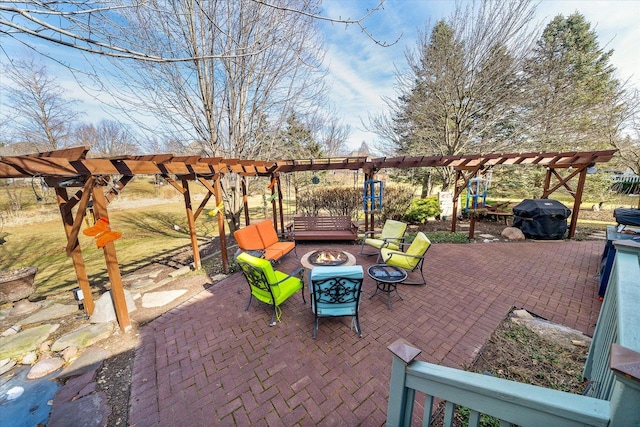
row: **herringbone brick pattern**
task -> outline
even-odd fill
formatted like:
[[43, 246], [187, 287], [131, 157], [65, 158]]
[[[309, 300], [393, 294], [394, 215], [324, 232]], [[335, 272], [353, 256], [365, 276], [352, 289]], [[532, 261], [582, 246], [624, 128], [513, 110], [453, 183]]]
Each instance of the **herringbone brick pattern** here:
[[[298, 293], [282, 305], [282, 321], [274, 327], [267, 326], [271, 316], [269, 306], [255, 303], [245, 312], [250, 290], [241, 274], [232, 275], [142, 328], [134, 362], [129, 423], [136, 426], [293, 426], [377, 426], [385, 424], [389, 388], [391, 355], [386, 346], [402, 337], [422, 350], [419, 360], [460, 368], [470, 363], [495, 328], [513, 306], [521, 307], [552, 321], [592, 334], [600, 307], [597, 292], [597, 270], [603, 243], [595, 241], [571, 242], [546, 242], [465, 244], [436, 244], [429, 250], [425, 270], [428, 286], [399, 286], [403, 301], [392, 294], [394, 308], [389, 312], [384, 294], [369, 299], [376, 286], [368, 276], [364, 280], [361, 310], [362, 339], [350, 327], [350, 318], [321, 319], [317, 340], [312, 339], [313, 318], [306, 289], [307, 305]], [[375, 257], [359, 257], [359, 246], [331, 245], [331, 249], [347, 250], [354, 254], [365, 269], [375, 262]], [[288, 272], [299, 266], [299, 260], [291, 253], [276, 268]], [[321, 245], [298, 245], [298, 255], [318, 249]]]

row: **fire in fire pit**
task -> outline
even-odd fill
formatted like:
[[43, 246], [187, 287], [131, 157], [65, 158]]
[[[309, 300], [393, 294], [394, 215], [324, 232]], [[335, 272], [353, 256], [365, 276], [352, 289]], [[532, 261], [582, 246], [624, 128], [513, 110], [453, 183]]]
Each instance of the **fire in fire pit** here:
[[314, 265], [321, 266], [334, 266], [341, 265], [347, 262], [348, 258], [344, 252], [340, 251], [323, 250], [319, 250], [312, 253], [309, 257], [309, 262]]

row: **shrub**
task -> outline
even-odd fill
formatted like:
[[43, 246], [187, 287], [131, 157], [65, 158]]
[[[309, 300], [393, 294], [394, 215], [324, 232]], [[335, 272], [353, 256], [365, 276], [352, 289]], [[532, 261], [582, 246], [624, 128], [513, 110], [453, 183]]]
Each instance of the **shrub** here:
[[405, 218], [408, 222], [415, 223], [424, 223], [429, 218], [437, 217], [441, 212], [441, 211], [437, 196], [431, 196], [423, 199], [417, 199], [412, 202], [410, 210], [406, 213]]
[[411, 205], [411, 201], [413, 197], [414, 189], [406, 186], [388, 186], [384, 188], [383, 202], [383, 206], [378, 219], [383, 223], [388, 219], [399, 220], [403, 219], [404, 216]]
[[297, 197], [297, 209], [300, 214], [310, 216], [317, 216], [321, 211], [325, 211], [330, 215], [347, 215], [355, 219], [361, 204], [363, 198], [362, 189], [349, 187], [324, 187], [300, 192]]

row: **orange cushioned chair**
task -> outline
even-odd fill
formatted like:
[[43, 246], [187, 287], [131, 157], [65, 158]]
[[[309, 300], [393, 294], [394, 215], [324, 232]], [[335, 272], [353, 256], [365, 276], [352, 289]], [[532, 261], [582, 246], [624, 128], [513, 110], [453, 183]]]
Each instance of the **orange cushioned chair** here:
[[234, 237], [240, 250], [256, 254], [272, 262], [276, 262], [284, 256], [293, 250], [296, 255], [294, 242], [280, 242], [272, 222], [270, 220], [266, 220], [257, 224], [253, 224], [234, 232]]

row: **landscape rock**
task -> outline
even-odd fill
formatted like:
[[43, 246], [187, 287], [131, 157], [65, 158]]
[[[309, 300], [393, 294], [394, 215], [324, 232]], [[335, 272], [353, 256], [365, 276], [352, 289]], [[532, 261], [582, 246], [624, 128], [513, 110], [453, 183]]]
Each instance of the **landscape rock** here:
[[[94, 311], [90, 318], [90, 323], [104, 323], [116, 321], [115, 309], [112, 297], [111, 290], [101, 295], [95, 303]], [[129, 290], [123, 290], [128, 311], [130, 313], [136, 310], [135, 302]]]
[[14, 325], [3, 331], [0, 335], [1, 336], [3, 337], [17, 334], [21, 329], [21, 326], [19, 325]]
[[509, 241], [524, 240], [525, 240], [525, 237], [523, 233], [519, 228], [513, 227], [507, 227], [502, 231], [501, 236], [504, 238], [508, 239]]
[[227, 278], [229, 276], [225, 274], [218, 274], [210, 278], [211, 280], [215, 282], [221, 281]]
[[72, 426], [95, 427], [101, 427], [107, 425], [110, 409], [107, 403], [107, 395], [103, 392], [98, 392], [58, 405], [53, 406], [47, 427], [65, 427]]
[[59, 324], [46, 324], [23, 330], [17, 334], [5, 337], [0, 337], [0, 359], [9, 358], [13, 358], [37, 349], [41, 343], [45, 341], [51, 333], [58, 329]]
[[27, 325], [55, 319], [66, 316], [75, 312], [79, 310], [77, 305], [69, 305], [54, 303], [43, 309], [39, 311], [20, 321], [19, 324], [23, 325]]
[[142, 307], [147, 308], [160, 307], [167, 304], [172, 301], [185, 294], [188, 290], [180, 289], [179, 290], [152, 292], [144, 294], [142, 298]]
[[72, 346], [65, 348], [61, 353], [61, 357], [67, 362], [68, 362], [76, 356], [78, 352], [78, 348], [73, 346]]
[[50, 351], [50, 347], [52, 343], [52, 340], [47, 340], [40, 344], [40, 345], [38, 350], [41, 352], [48, 352]]
[[150, 285], [154, 283], [153, 279], [146, 278], [148, 279], [140, 280], [136, 281], [130, 285], [129, 284], [129, 288], [133, 289], [137, 289], [145, 287]]
[[20, 361], [20, 364], [25, 365], [30, 365], [34, 364], [37, 360], [38, 357], [36, 352], [34, 351], [35, 352], [30, 352], [25, 355], [24, 356]]
[[90, 384], [94, 383], [96, 371], [92, 370], [69, 380], [61, 387], [55, 395], [53, 404], [54, 406], [77, 399], [80, 395], [80, 391], [86, 388]]
[[169, 273], [169, 276], [173, 278], [181, 276], [187, 274], [192, 271], [192, 267], [188, 265], [187, 265]]
[[55, 352], [63, 350], [68, 347], [74, 346], [72, 347], [82, 348], [87, 347], [101, 340], [108, 338], [112, 333], [114, 327], [112, 323], [101, 323], [97, 324], [83, 326], [58, 338], [53, 344], [51, 350]]
[[516, 309], [512, 311], [512, 313], [515, 317], [522, 318], [530, 319], [534, 318], [534, 316], [526, 310], [522, 309]]
[[38, 310], [42, 307], [39, 303], [33, 303], [27, 299], [23, 299], [15, 303], [12, 309], [9, 313], [10, 317], [28, 314]]
[[27, 379], [36, 379], [41, 378], [61, 368], [65, 363], [63, 359], [58, 357], [53, 357], [42, 360], [38, 362], [32, 367], [27, 376]]
[[5, 363], [0, 363], [0, 375], [5, 374], [3, 373], [7, 372], [13, 368], [17, 363], [15, 360], [7, 359], [3, 359], [3, 361], [8, 361]]
[[550, 322], [544, 319], [532, 317], [533, 318], [517, 318], [515, 317], [511, 320], [526, 327], [545, 339], [567, 348], [571, 348], [574, 346], [573, 342], [582, 342], [586, 348], [590, 345], [592, 339], [581, 332], [565, 326]]
[[99, 369], [103, 362], [105, 360], [111, 356], [111, 353], [101, 348], [95, 347], [91, 347], [86, 350], [57, 376], [58, 379], [62, 379], [69, 378], [85, 374], [85, 373]]

